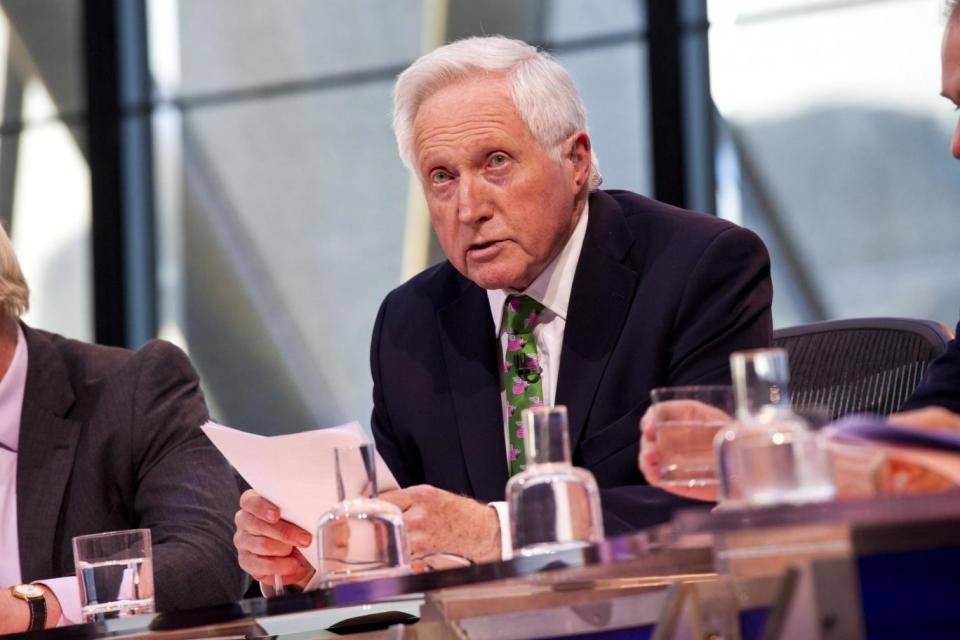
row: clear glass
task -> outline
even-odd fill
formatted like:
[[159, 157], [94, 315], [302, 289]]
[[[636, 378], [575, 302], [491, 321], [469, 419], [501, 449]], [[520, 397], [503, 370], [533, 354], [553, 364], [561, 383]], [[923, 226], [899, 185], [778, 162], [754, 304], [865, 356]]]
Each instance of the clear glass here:
[[651, 391], [652, 413], [660, 462], [658, 470], [662, 485], [694, 487], [711, 486], [718, 484], [715, 460], [714, 441], [717, 433], [732, 421], [734, 412], [733, 389], [728, 385], [703, 385], [655, 388]]
[[506, 489], [514, 555], [527, 556], [552, 552], [602, 541], [604, 536], [599, 493], [595, 478], [588, 470], [572, 466], [570, 450], [566, 406], [524, 410], [522, 417], [527, 464], [526, 470], [514, 476], [508, 481]]
[[765, 349], [732, 353], [731, 364], [737, 409], [737, 421], [717, 436], [716, 451], [720, 480], [720, 499], [729, 505], [740, 503], [755, 506], [783, 503], [800, 503], [833, 499], [836, 493], [828, 454], [815, 433], [810, 430], [805, 420], [792, 411], [789, 398], [789, 372], [787, 354], [783, 349]]
[[73, 537], [73, 544], [76, 572], [80, 586], [81, 612], [84, 622], [101, 622], [105, 620], [154, 612], [154, 584], [153, 580], [151, 535], [149, 529], [136, 529]]
[[340, 502], [320, 517], [317, 526], [318, 572], [326, 586], [340, 582], [409, 574], [411, 569], [408, 537], [401, 510], [396, 506], [378, 498], [375, 468], [375, 450], [372, 444], [335, 448], [334, 461]]

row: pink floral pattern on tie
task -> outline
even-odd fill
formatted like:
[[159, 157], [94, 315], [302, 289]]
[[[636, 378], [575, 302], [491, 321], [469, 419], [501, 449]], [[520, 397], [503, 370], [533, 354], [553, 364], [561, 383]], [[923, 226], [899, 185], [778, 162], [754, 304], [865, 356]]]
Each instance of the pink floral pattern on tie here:
[[541, 378], [541, 362], [533, 330], [542, 319], [543, 305], [527, 296], [511, 296], [506, 299], [503, 330], [507, 337], [506, 353], [502, 366], [502, 381], [507, 400], [507, 416], [510, 444], [509, 451], [511, 476], [525, 469], [525, 433], [522, 423], [523, 410], [544, 407]]

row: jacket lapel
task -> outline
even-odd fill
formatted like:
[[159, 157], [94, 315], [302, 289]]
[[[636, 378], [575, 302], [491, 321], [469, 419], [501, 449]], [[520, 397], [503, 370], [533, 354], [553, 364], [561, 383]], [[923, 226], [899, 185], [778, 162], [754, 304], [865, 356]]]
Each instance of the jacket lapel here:
[[55, 537], [65, 489], [72, 468], [81, 423], [64, 418], [74, 403], [74, 395], [65, 364], [57, 351], [47, 338], [23, 325], [28, 351], [28, 366], [21, 420], [17, 472], [18, 539], [20, 552], [22, 580], [26, 581], [52, 577]]
[[616, 200], [601, 191], [591, 197], [587, 232], [574, 278], [562, 348], [556, 402], [567, 406], [569, 419], [571, 447], [575, 450], [585, 425], [604, 370], [616, 344], [632, 302], [638, 278], [637, 273], [622, 263], [634, 240]]
[[503, 500], [508, 475], [500, 394], [500, 379], [497, 364], [496, 338], [488, 300], [484, 290], [458, 275], [462, 293], [457, 299], [437, 312], [441, 330], [441, 339], [463, 455], [474, 497], [482, 501]]

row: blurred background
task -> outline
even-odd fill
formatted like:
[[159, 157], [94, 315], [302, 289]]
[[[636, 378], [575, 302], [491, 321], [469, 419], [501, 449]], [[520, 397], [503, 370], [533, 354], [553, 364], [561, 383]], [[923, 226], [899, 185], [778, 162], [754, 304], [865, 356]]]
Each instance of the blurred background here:
[[356, 420], [368, 427], [370, 405], [369, 338], [378, 305], [387, 291], [441, 257], [417, 189], [398, 160], [390, 126], [390, 92], [395, 75], [425, 50], [464, 35], [502, 33], [547, 47], [570, 70], [584, 98], [606, 188], [623, 188], [736, 221], [760, 233], [772, 252], [776, 327], [856, 316], [907, 316], [956, 323], [959, 309], [960, 172], [947, 147], [956, 115], [940, 93], [939, 46], [944, 21], [942, 0], [131, 0], [0, 0], [0, 218], [10, 231], [33, 293], [27, 323], [75, 338], [134, 347], [157, 335], [182, 345], [199, 369], [214, 417], [227, 424], [269, 435]]

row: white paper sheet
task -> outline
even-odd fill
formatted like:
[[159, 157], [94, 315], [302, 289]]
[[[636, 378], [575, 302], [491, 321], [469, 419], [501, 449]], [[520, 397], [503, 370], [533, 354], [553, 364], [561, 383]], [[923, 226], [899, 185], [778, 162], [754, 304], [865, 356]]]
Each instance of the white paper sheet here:
[[[303, 528], [315, 536], [317, 519], [338, 502], [334, 461], [334, 448], [369, 443], [370, 439], [357, 421], [334, 427], [269, 437], [240, 431], [208, 421], [202, 428], [204, 432], [230, 463], [255, 491], [279, 507], [282, 518]], [[397, 481], [377, 452], [376, 459], [377, 489], [384, 491], [398, 488]], [[316, 567], [317, 561], [315, 543], [301, 552]], [[345, 482], [363, 476], [362, 468], [345, 471]]]

